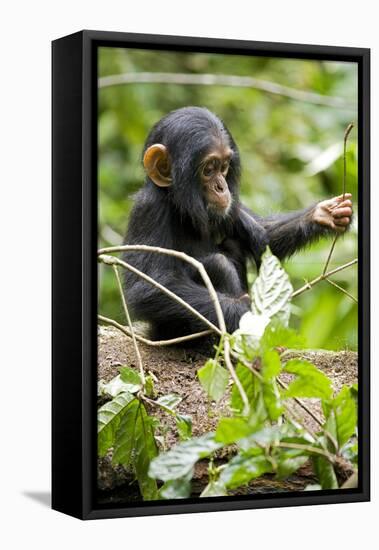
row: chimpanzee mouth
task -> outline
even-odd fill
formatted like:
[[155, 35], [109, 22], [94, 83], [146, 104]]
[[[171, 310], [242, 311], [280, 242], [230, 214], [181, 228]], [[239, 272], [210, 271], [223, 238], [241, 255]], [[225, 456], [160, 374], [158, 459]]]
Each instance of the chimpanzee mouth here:
[[231, 197], [229, 202], [227, 206], [223, 208], [218, 205], [210, 203], [208, 203], [207, 208], [208, 216], [210, 221], [214, 220], [218, 220], [218, 219], [227, 217], [231, 209], [233, 202], [233, 198]]

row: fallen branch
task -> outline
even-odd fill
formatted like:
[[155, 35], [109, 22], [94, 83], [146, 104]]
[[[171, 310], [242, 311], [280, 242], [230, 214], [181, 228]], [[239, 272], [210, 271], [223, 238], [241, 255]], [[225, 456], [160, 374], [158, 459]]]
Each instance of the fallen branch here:
[[292, 293], [292, 299], [298, 296], [304, 292], [311, 289], [314, 286], [320, 282], [327, 279], [332, 275], [345, 269], [357, 263], [359, 259], [354, 259], [349, 262], [330, 271], [324, 274], [320, 275], [311, 281], [308, 282], [297, 290]]
[[120, 85], [145, 83], [148, 84], [162, 84], [195, 85], [212, 86], [216, 85], [257, 89], [268, 93], [285, 97], [298, 101], [330, 107], [355, 111], [356, 107], [355, 104], [348, 101], [343, 98], [323, 95], [316, 93], [292, 88], [273, 82], [259, 79], [249, 76], [209, 74], [172, 73], [156, 72], [140, 72], [136, 73], [126, 73], [101, 77], [98, 81], [98, 87], [103, 88]]
[[[145, 245], [122, 245], [124, 246], [104, 248], [98, 251], [98, 261], [112, 266], [117, 264], [134, 273], [142, 278], [165, 293], [173, 299], [185, 307], [222, 337], [224, 336], [224, 357], [225, 363], [241, 397], [247, 415], [250, 407], [248, 399], [244, 389], [236, 373], [230, 358], [230, 347], [229, 336], [226, 330], [225, 320], [217, 294], [209, 277], [202, 263], [184, 253], [175, 250], [167, 249]], [[220, 328], [217, 327], [186, 302], [168, 289], [144, 273], [123, 261], [113, 256], [108, 256], [107, 253], [118, 252], [122, 251], [142, 251], [169, 255], [180, 259], [194, 266], [199, 272], [210, 295], [212, 301], [215, 307], [217, 319]]]
[[[166, 340], [151, 340], [144, 337], [135, 332], [134, 333], [136, 340], [143, 343], [153, 347], [157, 347], [174, 345], [183, 342], [203, 337], [208, 335], [213, 334], [214, 330], [206, 330], [204, 331], [184, 336]], [[98, 314], [98, 320], [119, 330], [125, 334], [126, 336], [131, 337], [131, 331], [126, 327], [114, 320], [106, 317], [102, 315]]]

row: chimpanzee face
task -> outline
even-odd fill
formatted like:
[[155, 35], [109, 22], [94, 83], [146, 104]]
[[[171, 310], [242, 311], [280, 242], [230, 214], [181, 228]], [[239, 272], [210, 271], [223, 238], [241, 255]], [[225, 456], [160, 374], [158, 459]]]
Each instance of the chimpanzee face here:
[[160, 188], [168, 188], [167, 197], [181, 216], [188, 216], [196, 226], [206, 228], [209, 222], [220, 221], [229, 214], [233, 204], [233, 200], [237, 193], [240, 166], [238, 150], [229, 132], [220, 119], [206, 109], [197, 107], [188, 107], [171, 112], [154, 126], [146, 142], [143, 162], [146, 173], [150, 181]]
[[229, 146], [221, 143], [213, 147], [211, 151], [202, 159], [198, 170], [202, 191], [207, 207], [212, 213], [224, 215], [229, 211], [232, 203], [232, 198], [226, 178], [229, 170], [231, 157], [233, 153]]

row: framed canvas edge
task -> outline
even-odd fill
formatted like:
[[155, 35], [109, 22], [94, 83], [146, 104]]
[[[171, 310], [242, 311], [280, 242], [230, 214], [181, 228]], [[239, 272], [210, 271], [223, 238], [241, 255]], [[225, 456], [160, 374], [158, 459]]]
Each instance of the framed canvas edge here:
[[[75, 341], [81, 341], [73, 366], [68, 369], [69, 375], [63, 377], [63, 360], [53, 356], [53, 479], [60, 481], [53, 485], [52, 508], [82, 519], [91, 519], [245, 509], [368, 501], [370, 497], [370, 324], [370, 227], [369, 223], [370, 169], [370, 50], [366, 48], [309, 45], [171, 36], [95, 31], [81, 31], [53, 42], [53, 48], [65, 47], [67, 40], [77, 41], [82, 63], [81, 80], [81, 155], [75, 163], [75, 177], [81, 193], [80, 208], [66, 197], [66, 201], [81, 218], [81, 270], [72, 265], [71, 281], [75, 281], [75, 290], [81, 294], [81, 312], [80, 335], [77, 328]], [[178, 500], [110, 508], [95, 507], [96, 461], [96, 398], [97, 374], [93, 366], [97, 364], [96, 281], [97, 214], [97, 85], [97, 48], [104, 45], [170, 49], [198, 50], [251, 55], [265, 55], [297, 58], [346, 60], [358, 63], [359, 77], [359, 188], [360, 227], [359, 236], [359, 290], [360, 294], [359, 315], [359, 383], [360, 470], [358, 490], [319, 491], [295, 494], [291, 493], [285, 496], [269, 495], [258, 499], [229, 497], [223, 500], [211, 498], [191, 502]], [[79, 427], [74, 436], [79, 471], [74, 477], [81, 482], [72, 491], [72, 503], [56, 494], [65, 486], [65, 475], [61, 472], [62, 462], [57, 456], [67, 450], [58, 438], [75, 416]], [[65, 419], [65, 405], [57, 400], [57, 394], [63, 389], [57, 387], [57, 379], [61, 382], [64, 377], [63, 394], [74, 395], [76, 413]], [[63, 337], [54, 330], [54, 319], [63, 314], [63, 318], [69, 318], [69, 313], [61, 303], [59, 312], [55, 305], [53, 286], [53, 348], [60, 340], [60, 348], [64, 349]], [[54, 267], [54, 250], [59, 246], [56, 241], [53, 245], [53, 276], [60, 291], [64, 288], [69, 293], [67, 278]], [[53, 189], [58, 186], [58, 176], [54, 168], [54, 156], [61, 155], [53, 143]], [[53, 87], [53, 142], [59, 140], [54, 132], [56, 104]], [[72, 113], [67, 112], [68, 122], [77, 123]], [[69, 240], [79, 238], [72, 226]], [[53, 234], [60, 234], [53, 218]]]

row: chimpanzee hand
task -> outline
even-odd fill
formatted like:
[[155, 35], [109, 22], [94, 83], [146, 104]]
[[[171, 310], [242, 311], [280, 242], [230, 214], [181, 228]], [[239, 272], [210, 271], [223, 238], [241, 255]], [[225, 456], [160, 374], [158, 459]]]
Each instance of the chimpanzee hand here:
[[345, 195], [341, 195], [321, 202], [316, 205], [312, 213], [312, 220], [320, 225], [326, 226], [339, 233], [345, 232], [351, 221], [352, 211], [352, 201], [350, 200], [352, 195], [349, 193], [345, 193]]

